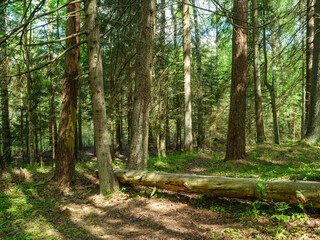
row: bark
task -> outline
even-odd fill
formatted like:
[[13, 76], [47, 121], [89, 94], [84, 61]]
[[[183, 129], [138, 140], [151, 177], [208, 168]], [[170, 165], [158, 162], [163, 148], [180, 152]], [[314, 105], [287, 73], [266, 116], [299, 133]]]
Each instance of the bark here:
[[148, 158], [148, 142], [149, 120], [149, 110], [151, 89], [153, 62], [154, 33], [156, 0], [143, 0], [141, 4], [141, 11], [140, 26], [137, 47], [137, 55], [135, 83], [133, 107], [132, 132], [132, 136], [130, 148], [130, 156], [128, 162], [128, 168], [133, 169], [146, 169]]
[[[7, 77], [3, 77], [7, 72], [7, 63], [5, 59], [0, 66], [1, 86], [1, 102], [2, 124], [2, 129], [3, 151], [3, 161], [8, 165], [11, 161], [11, 137], [10, 131], [9, 110], [9, 101], [8, 88], [8, 84], [9, 82]], [[1, 52], [4, 53], [4, 54], [0, 54], [1, 55], [3, 56], [5, 54], [5, 49], [1, 49]], [[0, 24], [1, 26], [1, 21]]]
[[184, 127], [184, 150], [189, 151], [193, 149], [192, 123], [192, 117], [191, 94], [191, 32], [190, 27], [189, 0], [183, 0], [183, 47], [184, 69], [184, 87], [185, 109], [184, 114], [185, 112]]
[[[34, 155], [34, 129], [33, 118], [32, 97], [32, 80], [30, 72], [26, 73], [27, 83], [27, 99], [28, 97], [27, 104], [27, 108], [28, 116], [27, 114], [28, 130], [28, 155], [31, 166], [35, 164]], [[30, 54], [29, 49], [30, 48], [25, 45], [28, 44], [28, 37], [27, 32], [24, 32], [24, 48], [25, 54], [24, 59], [27, 71], [31, 70], [30, 69], [30, 64], [31, 66], [30, 59]], [[26, 1], [24, 0], [24, 12], [28, 11], [27, 10], [26, 5]]]
[[232, 66], [231, 85], [230, 104], [228, 128], [227, 146], [225, 160], [236, 160], [245, 158], [245, 128], [246, 106], [246, 89], [247, 67], [247, 32], [248, 10], [248, 0], [234, 0], [234, 11], [233, 20], [234, 24], [232, 43]]
[[[175, 96], [175, 106], [176, 112], [175, 110], [176, 120], [176, 131], [175, 144], [175, 148], [177, 151], [181, 151], [182, 144], [181, 139], [181, 121], [180, 102], [180, 95], [176, 93]], [[175, 53], [177, 56], [178, 51], [177, 50], [177, 40], [178, 34], [177, 21], [174, 8], [172, 4], [170, 8], [173, 23], [174, 31], [174, 37], [173, 41]], [[175, 89], [179, 92], [179, 86], [178, 81], [174, 81], [175, 85]], [[177, 73], [176, 69], [175, 67], [174, 73], [174, 77], [176, 77]]]
[[[196, 54], [197, 70], [197, 86], [198, 90], [197, 99], [197, 107], [198, 115], [197, 113], [198, 121], [197, 126], [198, 134], [197, 141], [198, 149], [204, 149], [204, 141], [203, 120], [203, 113], [202, 100], [203, 96], [202, 89], [202, 65], [201, 61], [200, 44], [199, 24], [198, 23], [198, 13], [196, 8], [193, 9], [194, 17], [195, 37], [195, 50]], [[195, 5], [195, 0], [192, 0], [192, 4]]]
[[123, 151], [123, 149], [122, 126], [122, 112], [121, 103], [122, 99], [120, 95], [119, 98], [117, 102], [117, 108], [118, 116], [116, 122], [116, 149], [121, 155]]
[[[271, 105], [273, 117], [273, 123], [274, 139], [274, 143], [279, 144], [280, 144], [279, 128], [278, 124], [277, 111], [276, 101], [275, 90], [275, 44], [273, 31], [271, 31], [271, 39], [272, 59], [272, 82], [273, 83], [269, 84], [268, 79], [268, 64], [267, 49], [266, 28], [266, 26], [263, 30], [263, 41], [264, 61], [264, 82], [269, 92], [271, 100]], [[264, 5], [268, 4], [266, 3], [268, 2], [264, 1]], [[267, 9], [266, 5], [264, 9]], [[266, 12], [264, 12], [264, 15], [266, 15]]]
[[78, 149], [81, 153], [83, 151], [83, 147], [82, 134], [82, 100], [81, 87], [79, 84], [78, 95], [78, 120], [77, 124], [78, 128], [77, 134], [78, 132]]
[[[20, 78], [21, 83], [20, 90], [20, 155], [23, 163], [24, 161], [25, 156], [24, 147], [24, 122], [23, 118], [24, 114], [24, 107], [23, 94], [23, 90], [22, 75]], [[21, 165], [20, 161], [19, 164]], [[20, 167], [19, 165], [18, 167]]]
[[259, 43], [259, 39], [258, 18], [258, 7], [257, 0], [252, 0], [253, 22], [253, 31], [254, 53], [254, 72], [255, 94], [255, 110], [256, 132], [256, 137], [258, 138], [255, 140], [259, 143], [265, 141], [264, 127], [262, 109], [262, 99], [260, 71], [260, 64]]
[[310, 111], [310, 102], [311, 98], [310, 96], [311, 90], [311, 84], [313, 60], [314, 36], [314, 0], [307, 0], [307, 21], [306, 42], [306, 114], [306, 125], [308, 122]]
[[[50, 99], [49, 104], [50, 118], [49, 127], [50, 137], [50, 141], [52, 153], [52, 167], [56, 166], [55, 165], [56, 157], [56, 142], [55, 140], [56, 136], [55, 131], [56, 133], [55, 124], [55, 103], [54, 105], [55, 97], [55, 90], [53, 84], [52, 74], [51, 70], [51, 66], [50, 66], [48, 71], [49, 71], [48, 75], [49, 79], [49, 89]], [[52, 15], [49, 15], [48, 22], [49, 20], [48, 27], [48, 41], [51, 41], [53, 36], [53, 22], [52, 24], [53, 19]], [[48, 60], [50, 61], [53, 57], [53, 50], [51, 45], [49, 45], [48, 48]]]
[[165, 52], [165, 27], [166, 23], [165, 12], [165, 0], [161, 0], [161, 4], [160, 7], [161, 11], [160, 22], [160, 29], [159, 46], [161, 53], [160, 52], [159, 63], [159, 80], [160, 84], [159, 97], [159, 105], [158, 110], [159, 120], [157, 124], [158, 126], [158, 156], [162, 157], [166, 157], [166, 131], [165, 127], [166, 119], [166, 110], [165, 105], [166, 107], [166, 103], [165, 74], [165, 57], [166, 59]]
[[55, 118], [55, 109], [54, 100], [55, 94], [53, 88], [53, 84], [51, 76], [50, 78], [50, 88], [49, 86], [50, 92], [50, 131], [51, 143], [52, 157], [52, 167], [55, 167], [56, 157], [56, 141]]
[[[308, 126], [306, 136], [308, 142], [312, 143], [316, 143], [320, 141], [320, 41], [314, 41], [313, 57], [312, 70], [311, 87], [310, 104], [310, 112], [308, 118]], [[314, 39], [318, 39], [320, 36], [320, 22], [319, 18], [320, 12], [320, 4], [315, 4], [315, 17], [314, 30], [315, 34]]]
[[280, 144], [280, 138], [278, 121], [277, 112], [276, 100], [275, 85], [275, 76], [276, 72], [275, 65], [275, 50], [276, 50], [274, 37], [274, 33], [272, 31], [271, 36], [271, 40], [272, 60], [272, 81], [271, 85], [267, 84], [266, 85], [270, 93], [271, 101], [272, 112], [273, 116], [274, 134], [274, 141], [276, 144]]
[[[66, 187], [70, 186], [75, 168], [75, 142], [77, 99], [79, 79], [78, 80], [79, 70], [80, 47], [76, 47], [65, 55], [65, 70], [62, 93], [62, 105], [61, 118], [59, 126], [59, 130], [57, 150], [57, 154], [55, 176], [60, 186]], [[67, 5], [67, 14], [68, 15], [66, 26], [66, 37], [79, 32], [80, 26], [80, 12], [74, 13], [80, 9], [80, 3]], [[68, 48], [78, 43], [79, 43], [79, 37], [74, 37], [66, 40], [66, 48]], [[68, 0], [69, 4], [73, 0]]]
[[301, 104], [302, 102], [301, 109], [301, 113], [302, 111], [301, 118], [301, 139], [304, 138], [306, 130], [306, 98], [305, 77], [305, 73], [304, 50], [304, 38], [302, 38], [302, 73], [302, 88], [301, 92], [302, 96], [302, 99]]
[[277, 202], [286, 202], [297, 205], [301, 203], [310, 206], [311, 202], [315, 208], [320, 208], [320, 203], [319, 195], [320, 193], [320, 182], [302, 181], [265, 181], [254, 178], [236, 178], [216, 176], [202, 176], [187, 174], [173, 174], [161, 172], [153, 172], [129, 170], [126, 169], [122, 170], [116, 170], [115, 174], [120, 182], [124, 184], [130, 184], [148, 186], [172, 191], [201, 194], [216, 197], [224, 197], [246, 199], [265, 199]]
[[169, 117], [169, 95], [167, 92], [166, 99], [166, 128], [165, 126], [166, 132], [166, 150], [170, 149], [170, 132]]
[[87, 36], [88, 51], [89, 73], [90, 88], [91, 92], [92, 106], [94, 129], [94, 133], [96, 140], [96, 152], [98, 164], [100, 187], [100, 194], [105, 194], [111, 191], [116, 191], [118, 187], [117, 181], [113, 172], [112, 161], [109, 146], [107, 127], [107, 121], [105, 100], [104, 89], [103, 74], [101, 54], [100, 37], [97, 4], [96, 0], [86, 0], [85, 3], [86, 29], [88, 33]]
[[[1, 94], [1, 100], [2, 124], [2, 128], [3, 150], [3, 157], [0, 156], [0, 174], [2, 169], [4, 169], [5, 162], [6, 163], [10, 163], [11, 159], [11, 154], [10, 131], [9, 124], [8, 89], [8, 80], [5, 76], [7, 72], [7, 60], [8, 59], [4, 58], [6, 54], [6, 43], [4, 43], [0, 48], [0, 58], [4, 60], [2, 62], [0, 65], [0, 72]], [[0, 32], [6, 32], [6, 11], [7, 10], [3, 9], [0, 14]], [[6, 1], [0, 0], [0, 4], [4, 3]]]
[[134, 74], [135, 76], [133, 69], [133, 62], [132, 58], [129, 62], [128, 66], [128, 81], [127, 100], [127, 113], [128, 131], [128, 143], [129, 147], [131, 145], [132, 127], [132, 116], [133, 100], [133, 88]]

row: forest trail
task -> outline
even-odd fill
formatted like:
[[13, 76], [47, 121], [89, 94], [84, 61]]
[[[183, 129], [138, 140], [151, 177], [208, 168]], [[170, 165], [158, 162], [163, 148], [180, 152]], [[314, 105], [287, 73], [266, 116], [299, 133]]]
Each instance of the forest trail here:
[[[294, 220], [291, 216], [289, 221], [285, 218], [291, 215], [282, 210], [286, 206], [275, 203], [253, 202], [223, 198], [217, 199], [203, 196], [180, 193], [138, 186], [122, 186], [119, 192], [103, 198], [99, 197], [99, 182], [94, 173], [95, 167], [93, 154], [90, 149], [85, 154], [87, 162], [86, 167], [77, 167], [72, 189], [69, 193], [60, 191], [54, 182], [45, 182], [54, 174], [49, 170], [36, 170], [29, 173], [25, 181], [20, 181], [18, 169], [13, 169], [4, 173], [3, 178], [0, 182], [0, 188], [3, 193], [1, 199], [16, 198], [14, 202], [8, 202], [7, 208], [12, 208], [19, 198], [26, 202], [28, 209], [21, 209], [19, 214], [23, 214], [24, 218], [23, 225], [14, 214], [7, 210], [5, 218], [11, 220], [17, 225], [11, 225], [4, 233], [0, 233], [1, 239], [20, 228], [26, 230], [22, 234], [26, 237], [30, 233], [38, 239], [154, 239], [173, 239], [177, 240], [192, 239], [277, 239], [302, 239], [320, 239], [320, 214], [312, 209], [308, 211], [309, 219], [304, 219], [302, 214], [297, 214]], [[189, 161], [185, 169], [179, 173], [204, 174], [211, 163], [212, 154], [202, 154]], [[118, 155], [115, 162], [119, 166], [125, 164], [126, 160], [125, 155]], [[244, 161], [237, 164], [246, 164]]]

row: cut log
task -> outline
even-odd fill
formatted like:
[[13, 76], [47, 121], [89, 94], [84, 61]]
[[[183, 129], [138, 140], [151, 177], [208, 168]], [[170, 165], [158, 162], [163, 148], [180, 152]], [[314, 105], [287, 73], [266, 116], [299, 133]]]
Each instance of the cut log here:
[[247, 199], [265, 199], [277, 202], [285, 202], [296, 205], [301, 204], [318, 208], [320, 208], [320, 182], [302, 181], [265, 181], [254, 178], [236, 178], [217, 176], [205, 176], [186, 174], [173, 174], [161, 172], [152, 172], [124, 169], [126, 170], [116, 170], [115, 174], [120, 182], [124, 184], [130, 184], [147, 186], [174, 191], [207, 195], [208, 196]]

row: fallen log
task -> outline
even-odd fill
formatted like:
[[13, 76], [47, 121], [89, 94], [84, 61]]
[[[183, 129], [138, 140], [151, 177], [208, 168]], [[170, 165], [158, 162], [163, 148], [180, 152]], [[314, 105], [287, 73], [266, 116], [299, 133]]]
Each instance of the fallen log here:
[[318, 208], [320, 208], [320, 182], [304, 181], [279, 181], [265, 181], [254, 178], [236, 178], [217, 176], [209, 176], [185, 174], [175, 174], [160, 172], [151, 172], [125, 169], [123, 170], [116, 170], [115, 174], [120, 182], [124, 184], [130, 184], [147, 186], [174, 191], [207, 195], [208, 196], [247, 199], [265, 199], [277, 202], [285, 202], [296, 205], [301, 204]]

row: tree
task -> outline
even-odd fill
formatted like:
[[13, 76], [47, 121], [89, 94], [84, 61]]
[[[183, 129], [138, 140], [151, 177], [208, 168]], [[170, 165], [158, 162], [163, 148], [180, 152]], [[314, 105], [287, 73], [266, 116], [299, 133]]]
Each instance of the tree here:
[[306, 42], [306, 114], [305, 120], [307, 124], [308, 122], [310, 112], [311, 88], [311, 86], [313, 57], [314, 36], [314, 0], [307, 0], [307, 21]]
[[[0, 48], [0, 56], [1, 60], [0, 65], [0, 70], [1, 92], [1, 102], [2, 124], [2, 129], [3, 151], [3, 159], [1, 160], [0, 161], [4, 161], [7, 164], [11, 162], [11, 138], [10, 133], [9, 110], [9, 103], [8, 86], [9, 80], [8, 82], [8, 77], [5, 77], [7, 73], [7, 60], [8, 60], [6, 56], [6, 43], [4, 43]], [[5, 9], [3, 9], [0, 14], [0, 32], [2, 33], [6, 33], [6, 13]], [[3, 4], [5, 1], [0, 0], [0, 4]]]
[[166, 97], [165, 82], [166, 78], [165, 73], [165, 58], [166, 60], [165, 51], [165, 28], [166, 24], [165, 9], [165, 0], [161, 0], [160, 9], [161, 7], [160, 14], [160, 28], [159, 45], [159, 49], [161, 53], [159, 57], [159, 83], [160, 87], [159, 92], [159, 103], [158, 110], [159, 120], [157, 124], [158, 125], [157, 129], [158, 133], [157, 141], [158, 151], [158, 156], [165, 157], [166, 155], [166, 131], [165, 127], [166, 115]]
[[[34, 160], [34, 130], [33, 117], [32, 96], [32, 80], [30, 70], [30, 48], [27, 46], [28, 42], [28, 33], [25, 28], [24, 30], [23, 37], [24, 43], [23, 41], [24, 53], [24, 61], [27, 71], [26, 75], [27, 81], [27, 99], [28, 97], [27, 105], [27, 109], [28, 113], [27, 117], [28, 131], [28, 154], [29, 160], [31, 165], [34, 165], [35, 161]], [[27, 9], [26, 0], [24, 0], [23, 5], [23, 11], [26, 16], [27, 13]], [[30, 36], [31, 38], [31, 33]]]
[[154, 33], [156, 0], [143, 0], [141, 4], [141, 12], [139, 33], [137, 47], [137, 54], [136, 67], [135, 82], [133, 106], [132, 127], [132, 132], [130, 148], [130, 154], [128, 162], [128, 169], [146, 169], [148, 158], [148, 144], [149, 122], [149, 109], [152, 77], [153, 61]]
[[[75, 168], [75, 153], [74, 149], [75, 145], [75, 141], [77, 101], [79, 78], [78, 80], [79, 70], [80, 48], [78, 45], [65, 54], [65, 63], [64, 67], [65, 71], [64, 75], [62, 95], [62, 107], [58, 138], [56, 166], [55, 172], [55, 176], [60, 186], [67, 187], [70, 185]], [[80, 3], [76, 3], [70, 4], [73, 0], [68, 0], [69, 5], [67, 7], [66, 36], [69, 36], [78, 33], [80, 29]], [[66, 48], [70, 48], [79, 43], [79, 35], [66, 40]]]
[[[313, 56], [312, 70], [310, 100], [310, 112], [308, 118], [308, 126], [306, 134], [307, 141], [311, 143], [315, 143], [320, 141], [320, 83], [320, 41], [314, 41]], [[314, 28], [314, 39], [318, 39], [320, 36], [320, 21], [318, 17], [315, 17]], [[320, 7], [319, 0], [316, 1], [315, 8], [315, 16], [320, 16]]]
[[245, 149], [245, 127], [246, 105], [246, 88], [247, 66], [247, 32], [248, 10], [248, 0], [234, 0], [233, 28], [232, 49], [232, 63], [231, 84], [230, 105], [228, 127], [227, 146], [225, 160], [231, 160], [244, 159], [246, 154]]
[[265, 141], [264, 127], [262, 109], [262, 97], [261, 84], [260, 73], [259, 40], [258, 19], [258, 7], [257, 0], [252, 0], [253, 25], [253, 31], [254, 53], [254, 73], [255, 95], [255, 112], [257, 143]]
[[107, 127], [107, 120], [104, 93], [103, 74], [101, 54], [100, 37], [97, 4], [96, 0], [86, 0], [85, 4], [86, 20], [86, 29], [88, 32], [87, 37], [89, 68], [89, 77], [91, 93], [94, 128], [94, 133], [96, 140], [96, 152], [98, 164], [100, 184], [100, 194], [105, 194], [108, 192], [117, 190], [117, 182], [113, 173], [112, 162], [109, 146]]
[[[197, 8], [193, 8], [194, 18], [195, 38], [196, 63], [197, 61], [197, 90], [198, 88], [197, 97], [197, 111], [198, 111], [197, 115], [198, 119], [197, 128], [198, 132], [197, 137], [197, 144], [199, 149], [203, 149], [204, 147], [204, 141], [203, 120], [203, 110], [202, 101], [203, 97], [202, 88], [202, 66], [200, 48], [200, 36], [199, 29], [198, 16], [198, 12]], [[195, 5], [195, 0], [192, 0], [192, 5], [196, 6]]]
[[193, 149], [192, 123], [192, 117], [191, 94], [191, 38], [190, 23], [189, 4], [190, 6], [189, 0], [183, 0], [183, 46], [184, 68], [184, 89], [185, 105], [184, 136], [184, 150], [189, 151]]

